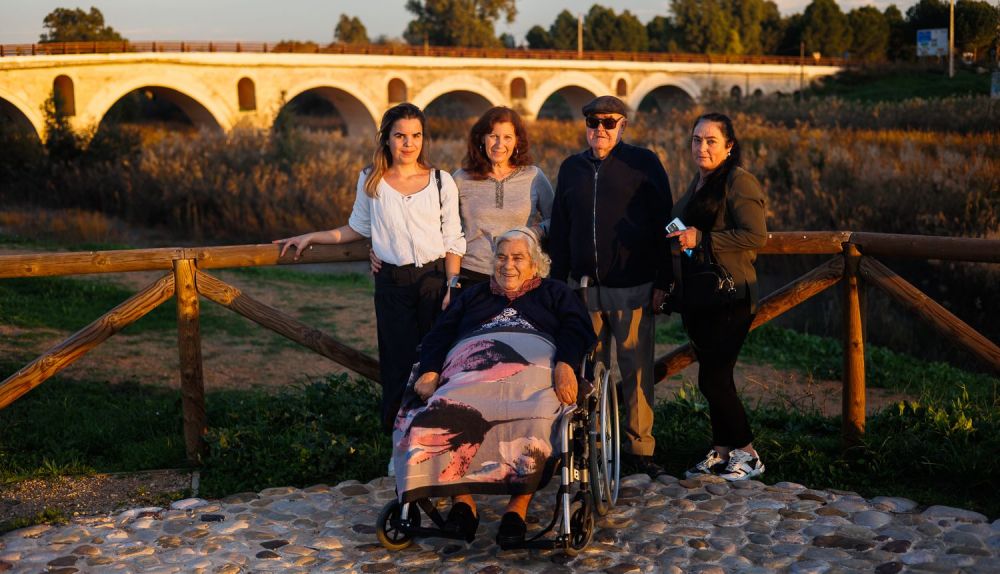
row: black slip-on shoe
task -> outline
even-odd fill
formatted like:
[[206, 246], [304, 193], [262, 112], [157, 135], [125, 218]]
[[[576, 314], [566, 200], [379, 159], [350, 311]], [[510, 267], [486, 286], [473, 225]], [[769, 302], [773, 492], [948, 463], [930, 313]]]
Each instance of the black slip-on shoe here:
[[453, 505], [446, 519], [442, 530], [449, 534], [463, 537], [466, 541], [471, 543], [475, 538], [479, 524], [479, 516], [474, 514], [470, 506], [466, 503], [462, 502], [458, 502]]
[[516, 512], [507, 512], [502, 517], [496, 540], [501, 549], [507, 549], [524, 543], [527, 529], [525, 522]]

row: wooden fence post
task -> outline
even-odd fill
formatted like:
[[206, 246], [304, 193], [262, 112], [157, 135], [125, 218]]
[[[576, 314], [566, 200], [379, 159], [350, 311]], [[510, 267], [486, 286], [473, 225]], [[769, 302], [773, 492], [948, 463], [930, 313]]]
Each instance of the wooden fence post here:
[[207, 428], [200, 336], [199, 309], [199, 301], [196, 286], [196, 276], [195, 259], [182, 259], [174, 261], [175, 285], [177, 300], [178, 340], [180, 365], [183, 420], [186, 454], [189, 461], [195, 464], [200, 464], [206, 450], [203, 436]]
[[842, 440], [844, 448], [859, 444], [864, 434], [865, 422], [865, 384], [864, 351], [858, 277], [858, 270], [861, 256], [856, 244], [845, 242], [843, 251], [845, 260], [844, 275], [844, 333], [843, 346], [844, 350], [842, 412]]

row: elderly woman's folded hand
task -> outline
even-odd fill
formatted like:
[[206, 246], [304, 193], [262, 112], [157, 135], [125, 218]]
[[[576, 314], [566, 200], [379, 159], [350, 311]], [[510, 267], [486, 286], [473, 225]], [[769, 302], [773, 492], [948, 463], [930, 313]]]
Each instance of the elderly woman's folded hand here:
[[578, 387], [576, 376], [573, 368], [567, 363], [561, 361], [556, 364], [554, 372], [554, 390], [561, 403], [568, 405], [576, 403], [577, 398]]
[[440, 378], [439, 374], [435, 372], [427, 372], [420, 376], [414, 384], [414, 390], [416, 393], [422, 400], [427, 401], [433, 394], [436, 390], [439, 384]]

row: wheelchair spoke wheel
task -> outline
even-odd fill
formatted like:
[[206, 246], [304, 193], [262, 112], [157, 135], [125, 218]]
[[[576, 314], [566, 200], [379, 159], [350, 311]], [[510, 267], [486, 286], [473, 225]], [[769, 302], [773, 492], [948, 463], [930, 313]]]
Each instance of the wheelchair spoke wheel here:
[[[400, 527], [402, 505], [396, 500], [392, 500], [384, 506], [377, 520], [376, 531], [377, 539], [386, 549], [394, 551], [402, 550], [410, 546], [413, 542], [413, 538]], [[411, 518], [410, 522], [414, 526], [419, 526], [420, 518], [416, 504], [411, 504], [409, 510]]]
[[590, 435], [590, 469], [592, 489], [596, 512], [603, 517], [615, 504], [618, 496], [620, 473], [620, 434], [617, 387], [610, 381], [610, 370], [599, 362], [594, 368], [595, 382], [599, 387], [597, 406], [592, 416], [593, 431]]

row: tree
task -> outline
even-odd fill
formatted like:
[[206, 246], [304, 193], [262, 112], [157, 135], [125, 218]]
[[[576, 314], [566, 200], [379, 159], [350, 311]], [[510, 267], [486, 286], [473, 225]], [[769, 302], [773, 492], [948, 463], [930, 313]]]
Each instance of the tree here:
[[681, 36], [681, 30], [678, 29], [670, 18], [662, 16], [655, 16], [646, 25], [647, 34], [649, 41], [649, 50], [653, 52], [680, 52], [679, 44]]
[[552, 43], [553, 49], [570, 50], [577, 50], [578, 18], [567, 10], [563, 10], [557, 16], [550, 28], [549, 33]]
[[958, 0], [955, 5], [955, 37], [956, 51], [971, 52], [975, 55], [983, 54], [997, 39], [998, 22], [1000, 24], [1000, 10], [991, 5], [987, 2], [979, 0]]
[[271, 47], [271, 51], [276, 52], [305, 53], [315, 53], [319, 52], [319, 46], [316, 42], [310, 41], [288, 40], [282, 40]]
[[920, 0], [906, 11], [906, 20], [912, 34], [911, 41], [916, 43], [916, 31], [922, 29], [948, 28], [949, 22], [949, 7], [948, 3], [942, 0]]
[[500, 42], [505, 48], [509, 49], [513, 49], [517, 48], [517, 44], [516, 40], [514, 36], [506, 32], [501, 34], [499, 38]]
[[416, 17], [408, 25], [403, 36], [412, 45], [426, 44], [442, 46], [484, 47], [495, 47], [501, 44], [495, 33], [494, 24], [503, 15], [508, 23], [512, 23], [517, 13], [515, 0], [407, 0], [406, 9]]
[[851, 52], [852, 57], [865, 61], [885, 61], [890, 34], [889, 26], [883, 13], [873, 6], [863, 6], [848, 12], [848, 21], [852, 34]]
[[538, 24], [529, 30], [526, 37], [530, 49], [544, 49], [577, 50], [577, 34], [578, 22], [577, 17], [567, 10], [562, 10], [547, 31]]
[[612, 9], [594, 3], [584, 20], [584, 48], [590, 50], [627, 51], [647, 51], [649, 43], [646, 29], [636, 17], [626, 9], [620, 16]]
[[732, 37], [729, 31], [733, 29], [729, 5], [722, 3], [726, 0], [671, 0], [671, 7], [675, 26], [682, 31], [680, 46], [682, 50], [697, 53], [726, 53], [726, 49], [732, 45]]
[[44, 17], [43, 26], [47, 31], [40, 36], [40, 43], [90, 41], [120, 41], [125, 40], [119, 33], [105, 23], [103, 15], [97, 7], [91, 7], [88, 13], [79, 8], [73, 9], [57, 8]]
[[[733, 21], [733, 27], [730, 32], [731, 40], [729, 53], [758, 55], [763, 53], [762, 39], [763, 29], [763, 19], [765, 12], [765, 0], [730, 0], [730, 11]], [[732, 50], [737, 43], [740, 47], [739, 51]], [[731, 35], [735, 32], [736, 36]]]
[[552, 37], [549, 32], [539, 25], [534, 25], [526, 34], [526, 39], [529, 49], [551, 49], [554, 47]]
[[849, 49], [851, 42], [851, 33], [846, 16], [834, 0], [813, 0], [806, 8], [803, 14], [804, 27], [802, 33], [802, 39], [805, 43], [807, 52], [818, 52], [827, 56], [839, 56]]
[[335, 29], [335, 37], [337, 42], [347, 44], [368, 44], [369, 40], [366, 28], [358, 17], [350, 17], [342, 13]]
[[788, 22], [781, 17], [777, 4], [772, 1], [768, 0], [763, 3], [763, 12], [761, 18], [761, 54], [778, 54], [780, 47], [788, 25]]
[[915, 58], [915, 38], [911, 37], [908, 26], [901, 12], [894, 3], [886, 8], [883, 14], [889, 30], [889, 35], [887, 49], [887, 55], [889, 59], [894, 61], [905, 60], [911, 60]]

